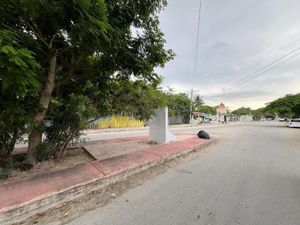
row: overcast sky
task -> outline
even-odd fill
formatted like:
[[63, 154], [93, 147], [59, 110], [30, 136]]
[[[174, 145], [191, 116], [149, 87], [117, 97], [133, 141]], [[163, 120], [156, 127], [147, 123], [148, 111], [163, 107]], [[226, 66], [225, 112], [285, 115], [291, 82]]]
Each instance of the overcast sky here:
[[[218, 0], [202, 0], [202, 7], [199, 40], [199, 53], [195, 83], [196, 92], [203, 96], [207, 104], [214, 105], [224, 101], [222, 88], [225, 87], [225, 104], [232, 109], [242, 106], [257, 108], [274, 99], [290, 93], [300, 93], [300, 53], [279, 64], [256, 78], [239, 86], [234, 83], [245, 77], [250, 77], [252, 73], [271, 63], [290, 52], [300, 47], [300, 0], [228, 0], [224, 1]], [[200, 0], [169, 0], [169, 4], [160, 16], [162, 30], [165, 34], [167, 48], [173, 49], [176, 54], [176, 58], [167, 64], [165, 68], [157, 70], [164, 78], [163, 87], [169, 86], [180, 92], [191, 90], [193, 84], [195, 51], [196, 47], [197, 19]]]

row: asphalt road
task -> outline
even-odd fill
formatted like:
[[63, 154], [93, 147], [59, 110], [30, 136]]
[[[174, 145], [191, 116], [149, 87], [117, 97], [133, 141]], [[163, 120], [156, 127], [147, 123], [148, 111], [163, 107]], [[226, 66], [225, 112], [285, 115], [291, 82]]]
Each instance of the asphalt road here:
[[[130, 137], [139, 136], [145, 136], [149, 135], [149, 131], [148, 128], [146, 128], [142, 130], [136, 130], [133, 128], [132, 130], [124, 131], [113, 131], [103, 132], [102, 130], [96, 131], [98, 130], [94, 130], [94, 132], [85, 131], [85, 134], [82, 135], [81, 138], [88, 142], [89, 141], [93, 141], [109, 139], [118, 138]], [[171, 126], [170, 129], [171, 131], [176, 132], [194, 133], [200, 130], [201, 129], [210, 129], [218, 127], [222, 128], [223, 127], [234, 126], [238, 126], [242, 123], [236, 122], [235, 123], [225, 124], [227, 125], [219, 124], [207, 124], [201, 125], [194, 127], [189, 127]], [[28, 145], [27, 140], [28, 142], [28, 136], [24, 136], [25, 142], [16, 144], [16, 148], [20, 148], [27, 147]]]
[[[185, 225], [285, 225], [300, 225], [300, 129], [293, 129], [282, 126], [278, 123], [266, 122], [264, 123], [249, 123], [244, 125], [231, 127], [212, 127], [205, 129], [215, 136], [219, 138], [219, 142], [210, 147], [209, 151], [201, 152], [195, 158], [186, 161], [160, 175], [149, 180], [139, 187], [130, 190], [107, 205], [89, 212], [69, 224], [76, 225]], [[186, 132], [194, 132], [197, 130], [187, 129]]]
[[[137, 130], [138, 128], [137, 129], [131, 128], [130, 130], [124, 131], [112, 131], [105, 132], [101, 130], [97, 131], [97, 130], [92, 131], [94, 132], [88, 131], [84, 131], [85, 134], [84, 134], [80, 137], [86, 141], [95, 141], [108, 139], [119, 138], [132, 137], [141, 136], [145, 136], [149, 135], [149, 129], [147, 128], [141, 130]], [[170, 128], [171, 131], [176, 132], [183, 132], [188, 133], [190, 132], [195, 133], [197, 130], [202, 129], [209, 127], [209, 129], [216, 127], [233, 126], [239, 125], [240, 123], [235, 122], [237, 123], [226, 124], [228, 125], [216, 124], [218, 125], [212, 124], [208, 124], [200, 125], [196, 127], [186, 127], [186, 124], [184, 127], [172, 126]], [[16, 148], [23, 148], [28, 146], [28, 138], [29, 137], [25, 136], [24, 137], [25, 142], [20, 143], [16, 144]]]
[[[124, 131], [104, 132], [100, 132], [102, 131], [92, 133], [88, 133], [84, 135], [82, 135], [82, 138], [85, 138], [87, 142], [88, 141], [92, 141], [109, 139], [118, 138], [130, 137], [139, 136], [145, 136], [149, 135], [149, 130], [148, 129], [144, 130], [134, 130]], [[224, 133], [222, 132], [224, 129], [228, 129], [228, 127], [233, 127], [243, 125], [246, 123], [235, 122], [234, 123], [224, 124], [226, 125], [220, 124], [207, 124], [201, 125], [194, 127], [183, 127], [171, 126], [169, 129], [173, 132], [178, 132], [191, 133], [195, 134], [196, 133], [200, 130], [202, 129], [207, 130], [211, 130], [217, 133]]]

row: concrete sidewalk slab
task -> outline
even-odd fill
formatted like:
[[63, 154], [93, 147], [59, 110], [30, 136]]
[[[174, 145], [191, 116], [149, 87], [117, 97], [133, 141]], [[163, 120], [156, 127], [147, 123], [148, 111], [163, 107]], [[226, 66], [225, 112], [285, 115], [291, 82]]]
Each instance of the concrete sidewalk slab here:
[[[0, 223], [9, 224], [13, 222], [20, 221], [25, 218], [48, 209], [64, 202], [75, 199], [96, 189], [100, 189], [108, 185], [119, 181], [127, 177], [147, 169], [166, 160], [173, 158], [191, 151], [209, 142], [187, 134], [178, 134], [185, 139], [166, 144], [154, 146], [145, 150], [140, 150], [106, 159], [102, 160], [97, 160], [66, 169], [12, 181], [5, 182], [0, 184]], [[117, 139], [119, 142], [139, 139], [138, 138], [127, 138]], [[115, 143], [112, 139], [99, 144], [108, 143]], [[138, 137], [143, 141], [147, 137]]]
[[132, 141], [128, 142], [123, 142], [106, 144], [92, 145], [87, 145], [83, 146], [83, 149], [90, 155], [95, 159], [100, 160], [102, 160], [108, 158], [115, 157], [121, 155], [128, 154], [135, 151], [138, 151], [146, 149], [153, 147], [153, 145], [155, 144], [144, 141]]
[[146, 150], [146, 151], [150, 153], [155, 154], [163, 158], [169, 157], [185, 151], [186, 150], [191, 150], [196, 147], [207, 142], [206, 140], [200, 139], [197, 137], [192, 137], [194, 138], [189, 138], [182, 141], [173, 142], [167, 145], [156, 146], [150, 149]]

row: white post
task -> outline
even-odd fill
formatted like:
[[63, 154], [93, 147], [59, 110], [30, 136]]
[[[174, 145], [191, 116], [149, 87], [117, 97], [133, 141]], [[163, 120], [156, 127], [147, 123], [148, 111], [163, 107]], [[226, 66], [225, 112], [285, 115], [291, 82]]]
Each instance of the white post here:
[[176, 138], [173, 134], [169, 132], [168, 125], [168, 108], [166, 107], [162, 107], [155, 110], [155, 115], [151, 117], [151, 119], [149, 121], [149, 132], [150, 140], [156, 142], [160, 144], [163, 144], [168, 143], [176, 139]]

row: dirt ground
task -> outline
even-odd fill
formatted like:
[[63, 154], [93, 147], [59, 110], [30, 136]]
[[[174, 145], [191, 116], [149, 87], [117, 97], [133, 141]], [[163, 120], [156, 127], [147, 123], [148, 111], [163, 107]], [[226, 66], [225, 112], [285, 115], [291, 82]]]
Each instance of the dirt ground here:
[[147, 149], [152, 147], [157, 144], [152, 142], [144, 141], [131, 141], [127, 142], [122, 142], [106, 144], [97, 145], [85, 146], [84, 147], [89, 153], [91, 155], [97, 160], [101, 160], [121, 155], [136, 151], [141, 150]]
[[92, 160], [94, 159], [81, 148], [67, 150], [62, 160], [51, 160], [47, 161], [39, 162], [31, 169], [26, 171], [23, 171], [19, 169], [15, 170], [12, 170], [9, 174], [9, 175], [8, 179], [4, 180], [1, 182], [5, 182], [13, 180], [20, 179], [40, 174], [52, 171], [56, 171], [72, 167], [79, 164], [87, 162]]
[[68, 168], [97, 159], [97, 160], [101, 160], [129, 153], [135, 151], [146, 149], [152, 147], [155, 143], [144, 141], [130, 141], [126, 142], [123, 142], [104, 144], [99, 143], [99, 144], [88, 145], [83, 148], [71, 149], [66, 152], [62, 160], [52, 160], [40, 162], [34, 167], [31, 170], [23, 171], [19, 169], [10, 171], [8, 178], [4, 180], [0, 180], [0, 183], [28, 177], [40, 174], [45, 173], [61, 170]]

